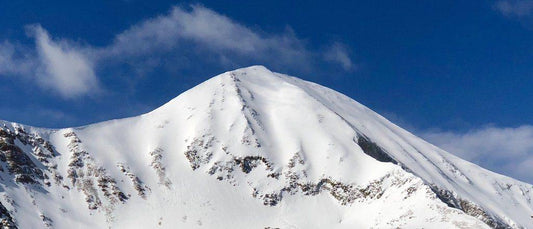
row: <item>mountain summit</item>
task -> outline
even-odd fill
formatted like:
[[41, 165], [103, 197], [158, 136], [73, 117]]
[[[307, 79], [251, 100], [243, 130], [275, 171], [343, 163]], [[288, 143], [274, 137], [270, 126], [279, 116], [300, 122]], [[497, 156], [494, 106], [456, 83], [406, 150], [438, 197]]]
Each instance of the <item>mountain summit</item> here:
[[221, 74], [189, 90], [152, 112], [136, 117], [99, 123], [82, 127], [61, 129], [43, 129], [7, 122], [0, 122], [0, 225], [9, 228], [321, 228], [533, 228], [533, 186], [492, 172], [447, 153], [395, 125], [366, 107], [335, 91], [307, 81], [270, 71], [262, 66], [253, 66]]

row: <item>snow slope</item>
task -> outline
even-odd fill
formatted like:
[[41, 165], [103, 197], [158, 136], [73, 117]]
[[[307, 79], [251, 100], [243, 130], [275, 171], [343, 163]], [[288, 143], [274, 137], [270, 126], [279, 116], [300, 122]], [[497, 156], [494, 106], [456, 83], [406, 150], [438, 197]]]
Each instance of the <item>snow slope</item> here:
[[0, 216], [2, 225], [21, 228], [318, 228], [533, 228], [533, 186], [489, 171], [454, 156], [409, 133], [357, 102], [339, 93], [316, 84], [273, 72], [261, 66], [253, 66], [219, 75], [195, 87], [148, 114], [75, 128], [59, 129], [42, 129], [3, 121], [0, 130]]

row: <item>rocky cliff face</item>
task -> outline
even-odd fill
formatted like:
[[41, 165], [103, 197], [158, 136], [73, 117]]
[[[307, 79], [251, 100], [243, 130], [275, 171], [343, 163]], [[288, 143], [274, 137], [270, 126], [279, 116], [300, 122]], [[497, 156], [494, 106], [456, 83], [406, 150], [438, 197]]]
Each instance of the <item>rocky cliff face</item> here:
[[453, 156], [406, 132], [360, 104], [336, 92], [302, 80], [271, 72], [259, 65], [222, 74], [186, 92], [153, 112], [137, 117], [66, 129], [43, 129], [5, 122], [0, 127], [0, 224], [5, 228], [140, 228], [296, 228], [325, 227], [332, 228], [374, 227], [511, 228], [533, 227], [532, 186], [488, 171]]

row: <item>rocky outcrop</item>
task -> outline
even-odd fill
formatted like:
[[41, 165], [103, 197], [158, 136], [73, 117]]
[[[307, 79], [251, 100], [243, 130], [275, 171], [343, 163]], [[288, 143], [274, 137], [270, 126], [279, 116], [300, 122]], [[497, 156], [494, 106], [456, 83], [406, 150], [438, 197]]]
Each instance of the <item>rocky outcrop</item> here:
[[[34, 143], [38, 140], [35, 141], [26, 134], [22, 128], [15, 132], [7, 128], [0, 128], [0, 159], [3, 163], [2, 170], [5, 165], [9, 174], [13, 175], [15, 182], [25, 184], [33, 184], [37, 183], [45, 178], [45, 176], [43, 172], [20, 147], [15, 144], [17, 140], [23, 144], [30, 144], [30, 142]], [[42, 152], [40, 148], [35, 148]]]
[[112, 211], [117, 203], [123, 203], [127, 201], [128, 197], [117, 185], [115, 179], [108, 174], [104, 168], [97, 165], [87, 151], [83, 150], [82, 142], [74, 132], [69, 132], [62, 135], [69, 140], [68, 148], [71, 153], [70, 160], [68, 165], [67, 176], [71, 180], [71, 185], [84, 194], [88, 208], [92, 210], [101, 209], [108, 213]]
[[449, 206], [460, 210], [469, 215], [479, 219], [488, 225], [493, 228], [499, 229], [503, 229], [512, 228], [512, 227], [503, 222], [504, 221], [488, 213], [483, 209], [479, 206], [472, 202], [464, 199], [459, 198], [455, 193], [445, 189], [442, 189], [434, 185], [431, 185], [431, 190], [436, 194], [438, 198]]
[[398, 164], [396, 160], [395, 160], [380, 147], [365, 136], [361, 135], [358, 134], [357, 139], [358, 140], [354, 140], [361, 148], [365, 154], [366, 154], [381, 162], [390, 162], [396, 164]]
[[[408, 182], [399, 177], [395, 177], [391, 175], [386, 176], [362, 186], [343, 182], [330, 177], [325, 177], [315, 182], [310, 182], [305, 169], [305, 161], [301, 152], [295, 153], [281, 173], [274, 171], [274, 164], [267, 159], [259, 155], [240, 157], [234, 156], [225, 148], [220, 149], [228, 156], [226, 160], [213, 162], [211, 167], [207, 171], [208, 174], [214, 176], [221, 181], [226, 181], [233, 185], [239, 185], [235, 179], [236, 173], [241, 172], [246, 175], [258, 168], [267, 173], [267, 178], [274, 179], [282, 184], [279, 189], [272, 191], [267, 191], [254, 187], [252, 189], [252, 197], [262, 200], [264, 205], [270, 206], [274, 206], [278, 205], [285, 195], [295, 195], [299, 193], [308, 196], [314, 196], [324, 192], [329, 194], [343, 205], [348, 205], [356, 201], [362, 201], [381, 198], [385, 189], [384, 185], [390, 185], [401, 186]], [[195, 139], [185, 153], [187, 158], [205, 158], [205, 155], [212, 155], [214, 151], [214, 139], [207, 140]], [[209, 160], [188, 160], [191, 164], [192, 169], [196, 170], [210, 163], [210, 157]], [[408, 196], [417, 189], [413, 187], [408, 187], [406, 192]]]
[[189, 162], [192, 169], [194, 170], [198, 169], [201, 165], [206, 164], [212, 159], [213, 153], [210, 149], [215, 141], [214, 137], [209, 136], [205, 135], [203, 136], [192, 139], [191, 143], [187, 146], [187, 150], [184, 153], [186, 157]]
[[146, 199], [147, 192], [149, 192], [150, 188], [133, 173], [131, 172], [130, 168], [125, 165], [122, 163], [118, 163], [117, 166], [122, 173], [130, 179], [134, 188], [137, 192], [140, 197], [144, 199]]
[[17, 227], [11, 214], [7, 209], [1, 202], [0, 204], [0, 227], [3, 229], [16, 229]]
[[159, 183], [169, 189], [170, 189], [172, 182], [167, 178], [166, 173], [166, 169], [163, 165], [162, 163], [163, 155], [162, 156], [163, 150], [164, 149], [158, 148], [149, 153], [152, 159], [151, 166], [155, 171], [159, 181]]

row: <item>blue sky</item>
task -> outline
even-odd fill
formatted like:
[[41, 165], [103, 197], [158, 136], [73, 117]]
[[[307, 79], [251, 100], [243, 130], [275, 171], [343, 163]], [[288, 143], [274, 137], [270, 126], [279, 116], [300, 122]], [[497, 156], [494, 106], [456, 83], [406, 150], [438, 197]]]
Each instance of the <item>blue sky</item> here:
[[100, 121], [137, 115], [150, 111], [197, 84], [224, 71], [256, 64], [264, 65], [274, 71], [286, 73], [327, 86], [343, 93], [366, 105], [403, 127], [460, 156], [490, 169], [533, 183], [533, 96], [533, 0], [462, 1], [334, 1], [261, 1], [211, 1], [193, 2], [163, 1], [153, 2], [127, 0], [123, 1], [0, 1], [0, 93], [0, 119], [45, 127], [63, 127], [83, 125]]

